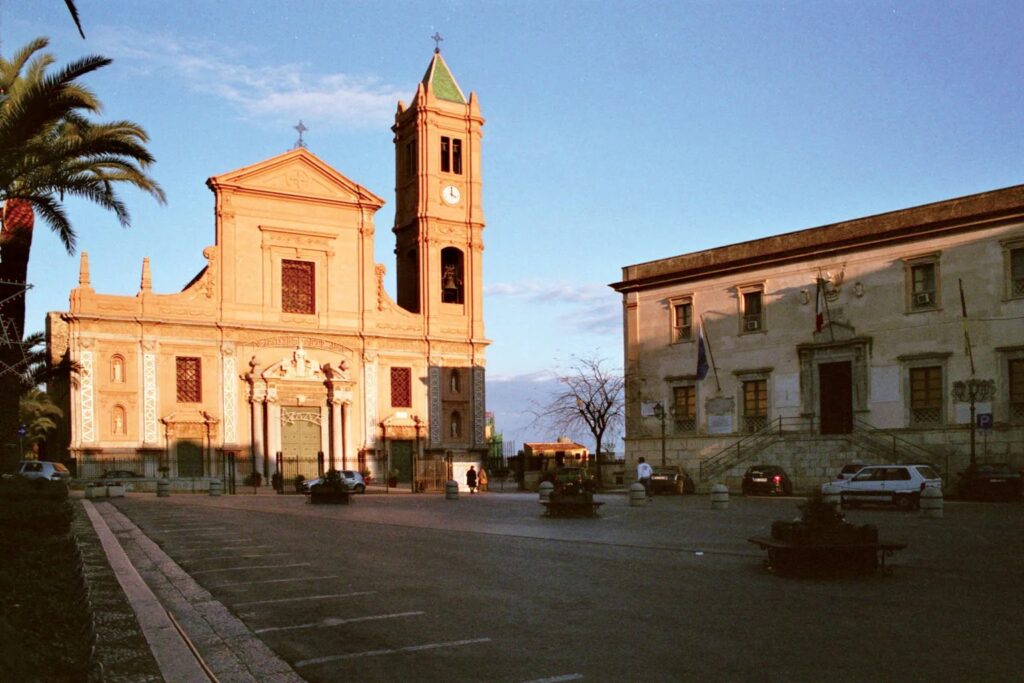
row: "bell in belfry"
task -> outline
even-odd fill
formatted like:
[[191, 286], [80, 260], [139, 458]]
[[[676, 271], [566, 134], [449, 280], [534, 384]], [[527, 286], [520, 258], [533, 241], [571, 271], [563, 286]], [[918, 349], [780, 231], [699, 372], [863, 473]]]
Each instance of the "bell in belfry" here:
[[454, 291], [458, 289], [458, 285], [454, 265], [446, 265], [444, 269], [442, 280], [442, 289], [448, 291]]

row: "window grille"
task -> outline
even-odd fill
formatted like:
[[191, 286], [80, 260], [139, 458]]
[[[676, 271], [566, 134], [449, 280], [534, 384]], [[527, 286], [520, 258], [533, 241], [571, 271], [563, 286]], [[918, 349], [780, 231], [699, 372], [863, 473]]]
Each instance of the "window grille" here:
[[1010, 258], [1011, 296], [1016, 297], [1024, 296], [1024, 247], [1012, 249], [1010, 252]]
[[391, 403], [392, 407], [412, 407], [411, 387], [412, 381], [411, 368], [391, 368]]
[[178, 403], [197, 403], [201, 401], [201, 358], [189, 357], [177, 357], [176, 361], [177, 399]]
[[767, 380], [752, 380], [743, 382], [744, 406], [744, 427], [747, 432], [756, 432], [767, 426], [767, 414], [768, 410], [767, 395]]
[[915, 425], [928, 425], [941, 423], [942, 417], [942, 404], [943, 400], [942, 379], [942, 368], [938, 366], [910, 368], [910, 383], [911, 403], [910, 407], [911, 423]]
[[315, 268], [312, 262], [288, 260], [282, 260], [282, 310], [287, 313], [311, 314], [315, 313]]
[[674, 408], [674, 425], [677, 433], [693, 432], [696, 431], [696, 386], [682, 386], [673, 388]]
[[1024, 422], [1024, 358], [1009, 359], [1008, 368], [1010, 411], [1011, 420], [1014, 422]]

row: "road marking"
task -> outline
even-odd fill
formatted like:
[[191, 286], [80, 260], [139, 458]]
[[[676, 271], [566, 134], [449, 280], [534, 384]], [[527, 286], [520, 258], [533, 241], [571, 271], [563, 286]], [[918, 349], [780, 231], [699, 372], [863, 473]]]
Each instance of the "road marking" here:
[[270, 627], [259, 629], [255, 629], [253, 633], [261, 634], [263, 633], [296, 630], [311, 628], [330, 627], [360, 622], [399, 618], [413, 616], [424, 615], [423, 611], [408, 612], [358, 617], [345, 619], [341, 618], [326, 618], [318, 622], [288, 626], [276, 627]]
[[235, 603], [236, 607], [266, 604], [271, 604], [297, 601], [321, 599], [339, 598], [375, 594], [377, 591], [360, 591], [341, 594], [315, 595], [277, 599], [273, 599]]
[[[194, 552], [201, 552], [218, 549], [223, 549], [223, 544], [219, 544], [215, 547], [211, 548], [209, 544], [205, 544], [201, 546], [191, 547], [183, 547], [176, 550], [176, 554]], [[253, 550], [271, 548], [276, 546], [268, 545], [247, 545], [245, 549], [251, 549]]]
[[299, 667], [357, 658], [393, 654], [416, 652], [449, 647], [455, 647], [490, 642], [491, 638], [472, 639], [420, 645], [389, 649], [385, 649], [322, 657], [297, 661], [294, 666]]
[[559, 676], [540, 679], [535, 679], [525, 683], [559, 683], [565, 681], [580, 680], [584, 678], [583, 674], [575, 673], [573, 674], [568, 674]]
[[187, 572], [192, 575], [200, 574], [224, 572], [232, 572], [257, 569], [273, 569], [304, 566], [309, 566], [311, 563], [292, 563], [294, 564], [274, 565], [252, 566], [244, 566], [227, 568], [211, 569], [194, 571]]
[[250, 554], [222, 555], [218, 556], [206, 556], [189, 559], [185, 561], [190, 563], [209, 560], [240, 559], [250, 559], [286, 555], [291, 555], [294, 553], [282, 552], [278, 552], [276, 553]]
[[[222, 541], [217, 543], [215, 549], [230, 546], [244, 545], [249, 548], [262, 548], [275, 547], [270, 545], [250, 545], [251, 541], [245, 540], [239, 540], [237, 541]], [[181, 550], [197, 550], [210, 549], [211, 543], [208, 542], [193, 544], [184, 544], [177, 547]]]
[[222, 588], [226, 587], [230, 588], [247, 587], [257, 584], [292, 582], [331, 579], [341, 578], [341, 575], [331, 575], [329, 576], [299, 577], [275, 579], [256, 581], [234, 582], [225, 583], [212, 586], [210, 588]]
[[162, 533], [193, 533], [199, 531], [209, 531], [214, 530], [223, 532], [227, 530], [222, 526], [208, 526], [204, 527], [186, 528], [176, 527], [160, 529], [155, 529], [154, 531]]

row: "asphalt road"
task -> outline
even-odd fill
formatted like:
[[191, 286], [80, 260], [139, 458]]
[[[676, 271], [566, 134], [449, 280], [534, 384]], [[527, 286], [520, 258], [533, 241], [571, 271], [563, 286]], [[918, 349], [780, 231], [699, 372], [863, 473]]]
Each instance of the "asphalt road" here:
[[728, 510], [712, 510], [707, 496], [659, 497], [648, 507], [630, 507], [624, 495], [599, 496], [605, 503], [597, 519], [548, 519], [533, 494], [488, 494], [448, 499], [435, 495], [363, 495], [348, 506], [309, 506], [301, 496], [205, 496], [136, 494], [114, 501], [118, 508], [302, 677], [310, 681], [686, 681], [1020, 681], [1024, 664], [1024, 591], [1024, 504], [946, 503], [943, 520], [887, 510], [850, 510], [849, 521], [877, 524], [882, 538], [907, 542], [909, 547], [891, 559], [892, 575], [828, 579], [785, 579], [763, 569], [764, 553], [745, 539], [768, 534], [771, 521], [797, 517], [799, 499], [733, 498]]

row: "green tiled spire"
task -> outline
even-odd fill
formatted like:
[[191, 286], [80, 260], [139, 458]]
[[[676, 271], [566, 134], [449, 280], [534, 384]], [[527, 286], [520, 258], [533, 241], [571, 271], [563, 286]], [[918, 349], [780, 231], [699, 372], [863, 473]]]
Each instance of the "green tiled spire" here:
[[435, 52], [430, 64], [422, 80], [423, 84], [434, 92], [435, 96], [441, 99], [466, 105], [466, 100], [461, 90], [439, 52]]

